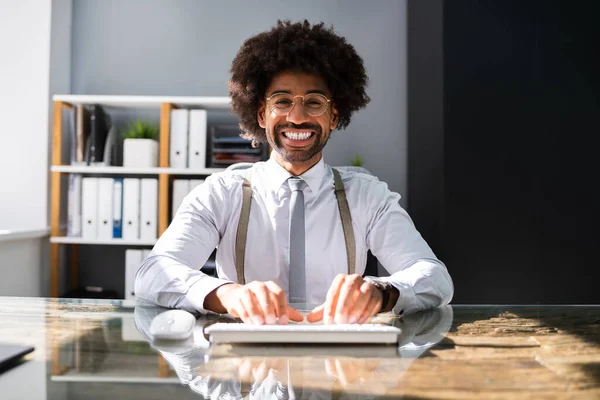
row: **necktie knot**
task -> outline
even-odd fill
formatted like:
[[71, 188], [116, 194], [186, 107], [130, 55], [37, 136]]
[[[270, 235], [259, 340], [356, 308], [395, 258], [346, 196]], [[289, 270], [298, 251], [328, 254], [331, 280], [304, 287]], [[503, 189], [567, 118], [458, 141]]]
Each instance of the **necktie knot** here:
[[302, 178], [296, 177], [290, 177], [289, 179], [288, 177], [288, 182], [289, 186], [292, 191], [292, 192], [299, 191], [303, 191], [307, 184]]

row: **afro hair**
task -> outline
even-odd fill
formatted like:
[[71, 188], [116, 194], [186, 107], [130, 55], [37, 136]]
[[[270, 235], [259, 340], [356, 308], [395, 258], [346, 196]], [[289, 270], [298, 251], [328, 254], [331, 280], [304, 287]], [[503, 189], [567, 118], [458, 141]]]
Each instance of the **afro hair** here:
[[231, 78], [228, 83], [233, 110], [239, 117], [242, 136], [257, 143], [266, 142], [265, 129], [260, 127], [257, 120], [257, 114], [260, 102], [264, 98], [266, 90], [274, 76], [281, 72], [291, 70], [320, 75], [324, 79], [332, 95], [333, 101], [339, 113], [338, 128], [344, 129], [349, 125], [352, 113], [366, 106], [370, 100], [365, 91], [368, 80], [362, 59], [351, 45], [345, 39], [334, 32], [333, 27], [325, 28], [324, 23], [312, 25], [307, 21], [292, 23], [288, 20], [278, 20], [277, 25], [269, 31], [258, 34], [246, 40], [242, 45], [232, 63], [231, 70]]

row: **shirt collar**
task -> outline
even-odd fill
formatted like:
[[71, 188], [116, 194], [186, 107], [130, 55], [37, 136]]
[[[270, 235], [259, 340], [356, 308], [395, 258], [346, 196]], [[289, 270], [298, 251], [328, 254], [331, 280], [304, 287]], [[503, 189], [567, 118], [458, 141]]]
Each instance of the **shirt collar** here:
[[[268, 179], [269, 185], [273, 191], [277, 191], [289, 177], [294, 176], [275, 161], [275, 151], [273, 150], [268, 161], [267, 160], [265, 169], [268, 175], [269, 173]], [[316, 193], [321, 185], [326, 174], [326, 170], [323, 157], [322, 156], [318, 163], [300, 176], [307, 184], [307, 185], [312, 191]]]

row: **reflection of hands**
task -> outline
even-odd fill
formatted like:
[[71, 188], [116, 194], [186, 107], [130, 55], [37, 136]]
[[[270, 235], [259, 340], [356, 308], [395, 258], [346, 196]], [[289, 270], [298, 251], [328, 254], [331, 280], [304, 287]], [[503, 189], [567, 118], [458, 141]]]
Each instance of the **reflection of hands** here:
[[327, 358], [325, 361], [325, 369], [328, 375], [332, 378], [339, 381], [343, 386], [347, 386], [359, 382], [367, 380], [372, 376], [373, 372], [379, 364], [379, 360], [375, 359], [345, 358]]
[[383, 295], [379, 289], [373, 285], [365, 281], [360, 275], [356, 274], [349, 275], [343, 274], [339, 274], [334, 280], [327, 294], [326, 301], [308, 314], [307, 319], [310, 322], [322, 321], [327, 324], [338, 323], [365, 323], [369, 317], [378, 313], [381, 308]]
[[216, 289], [215, 294], [218, 299], [227, 312], [234, 317], [240, 318], [243, 322], [260, 325], [265, 324], [275, 324], [278, 318], [280, 324], [287, 324], [289, 320], [300, 322], [305, 318], [294, 308], [288, 305], [284, 292], [276, 283], [271, 281], [266, 282], [254, 281], [245, 285], [233, 284], [223, 285]]
[[238, 366], [238, 373], [240, 380], [245, 381], [253, 382], [255, 386], [259, 386], [272, 373], [274, 378], [277, 382], [284, 382], [288, 379], [285, 375], [286, 360], [279, 358], [240, 358]]

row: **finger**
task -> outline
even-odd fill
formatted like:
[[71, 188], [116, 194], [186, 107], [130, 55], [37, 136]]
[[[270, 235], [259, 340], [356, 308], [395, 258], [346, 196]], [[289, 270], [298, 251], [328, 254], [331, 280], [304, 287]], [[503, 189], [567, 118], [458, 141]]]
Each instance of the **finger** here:
[[274, 282], [269, 281], [265, 283], [271, 293], [275, 298], [274, 305], [275, 317], [279, 319], [279, 324], [286, 324], [288, 321], [287, 302], [285, 294], [282, 288]]
[[275, 314], [275, 310], [273, 305], [273, 301], [270, 290], [264, 283], [260, 282], [256, 282], [255, 284], [251, 285], [252, 291], [257, 300], [264, 321], [268, 324], [274, 324], [276, 321]]
[[324, 309], [324, 315], [323, 319], [326, 324], [332, 323], [336, 308], [340, 289], [344, 282], [346, 275], [344, 274], [339, 274], [335, 278], [330, 287], [327, 294]]
[[358, 323], [361, 324], [367, 322], [370, 317], [377, 314], [381, 308], [381, 296], [376, 295], [372, 297], [368, 304], [365, 310], [365, 312]]
[[361, 276], [356, 274], [347, 276], [340, 290], [334, 317], [336, 323], [349, 323], [349, 316], [354, 308], [357, 298], [360, 294], [359, 288], [363, 281]]
[[241, 379], [242, 380], [250, 380], [253, 378], [252, 375], [253, 364], [252, 363], [249, 359], [242, 359], [241, 363], [238, 367], [238, 375]]
[[350, 323], [358, 323], [363, 320], [366, 315], [367, 319], [370, 315], [369, 303], [374, 296], [377, 296], [376, 292], [379, 290], [368, 282], [364, 282], [360, 287], [359, 291], [360, 295], [355, 305], [353, 314], [350, 318]]
[[339, 359], [335, 359], [335, 363], [336, 369], [338, 372], [338, 378], [340, 382], [343, 386], [346, 386], [353, 382], [349, 379], [346, 373], [346, 368], [344, 368], [344, 363]]
[[243, 300], [240, 296], [234, 304], [233, 309], [229, 312], [232, 316], [240, 318], [244, 323], [252, 323], [251, 319], [247, 310]]
[[264, 324], [264, 318], [262, 314], [262, 308], [258, 302], [254, 294], [250, 289], [246, 287], [246, 289], [241, 296], [241, 299], [247, 312], [249, 318], [253, 324], [260, 325]]
[[303, 322], [304, 320], [304, 316], [298, 311], [294, 308], [288, 305], [287, 308], [288, 313], [289, 317], [290, 320], [296, 322]]
[[324, 310], [325, 306], [325, 302], [312, 310], [307, 316], [307, 321], [313, 323], [313, 322], [317, 322], [323, 319]]
[[334, 379], [338, 379], [338, 377], [335, 365], [335, 360], [333, 359], [328, 358], [324, 360], [325, 362], [325, 368], [326, 372], [330, 377]]
[[254, 382], [256, 386], [260, 385], [268, 375], [270, 369], [268, 367], [265, 360], [262, 360], [259, 365], [254, 368], [253, 370]]

